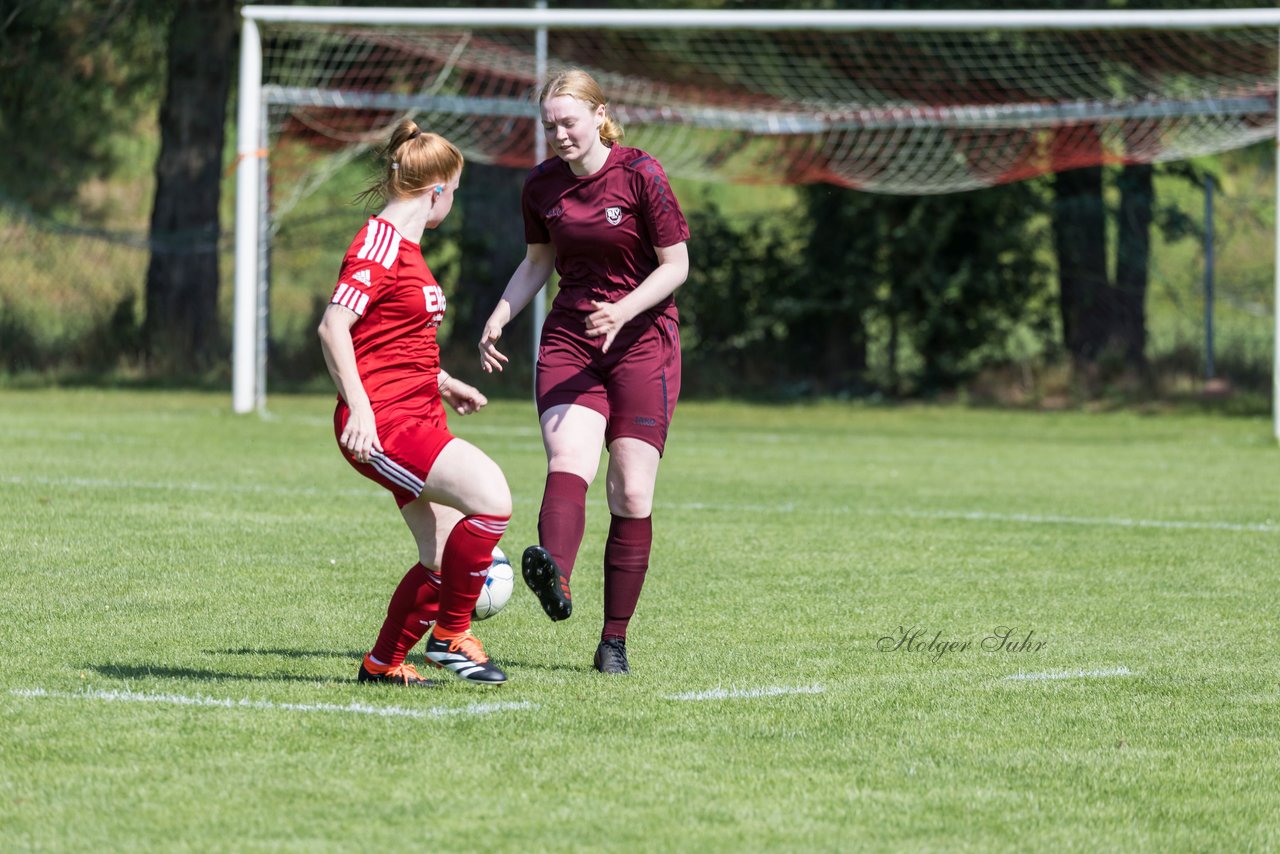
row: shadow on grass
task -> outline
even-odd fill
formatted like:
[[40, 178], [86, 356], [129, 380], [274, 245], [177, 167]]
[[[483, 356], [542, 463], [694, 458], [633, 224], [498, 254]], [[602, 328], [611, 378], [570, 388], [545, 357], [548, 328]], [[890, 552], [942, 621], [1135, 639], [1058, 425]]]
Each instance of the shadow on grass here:
[[581, 673], [593, 671], [589, 661], [580, 666], [574, 664], [552, 663], [543, 661], [533, 662], [501, 657], [497, 661], [501, 667], [509, 672], [516, 670], [577, 672]]
[[[203, 650], [208, 654], [256, 656], [273, 656], [289, 658], [312, 658], [333, 657], [349, 659], [358, 662], [363, 658], [364, 652], [310, 649], [248, 648], [235, 648], [216, 650]], [[581, 665], [558, 663], [527, 661], [498, 656], [497, 663], [504, 669], [548, 671], [583, 672], [592, 671], [589, 659]], [[412, 654], [414, 661], [421, 665], [421, 647], [417, 647]]]
[[222, 655], [269, 656], [292, 658], [342, 658], [360, 662], [367, 651], [306, 649], [260, 648], [250, 648], [245, 647], [214, 650], [202, 650], [205, 654]]
[[293, 682], [331, 684], [349, 684], [355, 681], [354, 670], [350, 677], [340, 678], [293, 674], [248, 674], [186, 668], [143, 665], [123, 665], [104, 664], [87, 666], [90, 670], [104, 677], [123, 680], [162, 679], [220, 682], [225, 681], [276, 682]]

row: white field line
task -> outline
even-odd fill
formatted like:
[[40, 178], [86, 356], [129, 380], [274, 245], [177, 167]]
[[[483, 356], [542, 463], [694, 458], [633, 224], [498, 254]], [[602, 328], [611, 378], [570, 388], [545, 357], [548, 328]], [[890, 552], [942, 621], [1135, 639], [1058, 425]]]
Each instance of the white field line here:
[[[788, 514], [804, 509], [790, 502], [779, 504], [749, 503], [719, 502], [663, 502], [660, 506], [664, 509], [684, 511], [705, 511], [739, 513]], [[837, 512], [845, 513], [854, 512], [847, 508], [839, 508]]]
[[[883, 510], [836, 505], [807, 507], [791, 502], [775, 503], [695, 502], [663, 502], [660, 508], [678, 511], [780, 514], [803, 513], [814, 515], [863, 515], [963, 521], [1158, 529], [1173, 530], [1207, 530], [1275, 534], [1280, 533], [1280, 523], [1241, 523], [1222, 521], [1153, 520], [1118, 517], [1090, 517], [1048, 514], [1004, 513], [980, 511], [917, 510], [909, 508]], [[275, 495], [364, 497], [383, 494], [377, 487], [324, 489], [313, 487], [293, 487], [254, 483], [203, 483], [192, 481], [170, 482], [122, 479], [67, 477], [58, 478], [0, 475], [0, 484], [79, 488], [129, 489]], [[528, 503], [518, 498], [516, 503]]]
[[1215, 521], [1175, 521], [1132, 519], [1116, 517], [1080, 517], [1051, 514], [996, 513], [977, 511], [929, 511], [902, 510], [888, 511], [888, 515], [899, 515], [917, 518], [976, 521], [1019, 522], [1033, 524], [1062, 524], [1184, 530], [1215, 530], [1268, 533], [1280, 533], [1280, 524], [1264, 523], [1238, 523]]
[[1110, 669], [1067, 671], [1056, 672], [1016, 674], [1003, 677], [1007, 681], [1036, 681], [1086, 678], [1104, 678], [1137, 675], [1124, 667], [1118, 667]]
[[668, 695], [665, 699], [681, 701], [705, 701], [735, 699], [745, 699], [802, 694], [815, 694], [825, 692], [825, 687], [821, 685], [790, 687], [770, 687], [755, 689], [716, 689], [672, 695]]
[[188, 695], [143, 693], [125, 690], [106, 690], [88, 689], [76, 692], [52, 691], [41, 688], [28, 689], [13, 689], [10, 693], [19, 697], [88, 700], [115, 702], [168, 704], [212, 708], [275, 710], [302, 712], [322, 712], [390, 717], [435, 718], [464, 715], [479, 715], [515, 710], [536, 709], [537, 705], [527, 701], [474, 703], [461, 707], [435, 707], [419, 709], [390, 706], [375, 706], [353, 703], [348, 705], [279, 703], [269, 701], [244, 699], [240, 700]]

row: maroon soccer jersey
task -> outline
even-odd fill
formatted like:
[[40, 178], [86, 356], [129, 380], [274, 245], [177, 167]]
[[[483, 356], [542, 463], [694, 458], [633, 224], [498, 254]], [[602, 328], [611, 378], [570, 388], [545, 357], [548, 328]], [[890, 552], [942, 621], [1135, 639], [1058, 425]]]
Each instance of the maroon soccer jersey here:
[[421, 254], [420, 245], [404, 239], [390, 223], [375, 217], [357, 234], [345, 256], [331, 302], [349, 308], [359, 316], [351, 330], [359, 374], [380, 426], [393, 416], [434, 417], [440, 408], [437, 386], [439, 355], [436, 334], [446, 308], [445, 297]]
[[[602, 169], [589, 176], [575, 176], [567, 163], [557, 157], [538, 165], [527, 177], [523, 192], [523, 211], [527, 244], [553, 243], [556, 255], [556, 268], [561, 278], [554, 308], [580, 312], [595, 311], [590, 301], [616, 302], [643, 282], [659, 265], [654, 247], [667, 247], [689, 239], [688, 226], [660, 163], [642, 150], [614, 144]], [[652, 318], [663, 314], [676, 319], [674, 297], [669, 297], [648, 311]]]

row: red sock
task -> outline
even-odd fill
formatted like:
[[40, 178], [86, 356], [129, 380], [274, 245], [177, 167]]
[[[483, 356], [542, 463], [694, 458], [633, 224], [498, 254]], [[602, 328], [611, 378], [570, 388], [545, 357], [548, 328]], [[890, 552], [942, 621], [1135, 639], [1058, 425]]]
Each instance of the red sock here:
[[543, 498], [538, 521], [539, 543], [553, 558], [567, 580], [570, 576], [584, 535], [586, 514], [585, 508], [588, 483], [582, 478], [569, 472], [548, 472]]
[[392, 596], [384, 623], [371, 653], [376, 660], [387, 665], [396, 666], [402, 663], [406, 655], [430, 628], [437, 618], [441, 581], [439, 575], [428, 570], [420, 563], [416, 563], [406, 574]]
[[615, 516], [611, 518], [610, 530], [605, 548], [604, 608], [605, 618], [602, 637], [626, 637], [628, 623], [635, 610], [647, 572], [652, 542], [652, 517], [640, 519]]
[[442, 581], [437, 629], [442, 633], [450, 635], [465, 631], [469, 628], [475, 603], [484, 585], [488, 570], [492, 562], [492, 551], [504, 534], [510, 516], [476, 515], [464, 517], [454, 528], [447, 539], [442, 558]]

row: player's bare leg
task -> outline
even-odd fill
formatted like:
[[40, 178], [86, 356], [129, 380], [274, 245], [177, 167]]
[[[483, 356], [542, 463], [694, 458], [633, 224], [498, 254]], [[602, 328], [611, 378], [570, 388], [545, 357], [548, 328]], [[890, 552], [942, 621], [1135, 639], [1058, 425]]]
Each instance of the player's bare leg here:
[[464, 514], [455, 508], [421, 498], [402, 507], [401, 513], [414, 538], [417, 547], [419, 560], [426, 568], [438, 573], [445, 544], [455, 525], [463, 518]]

